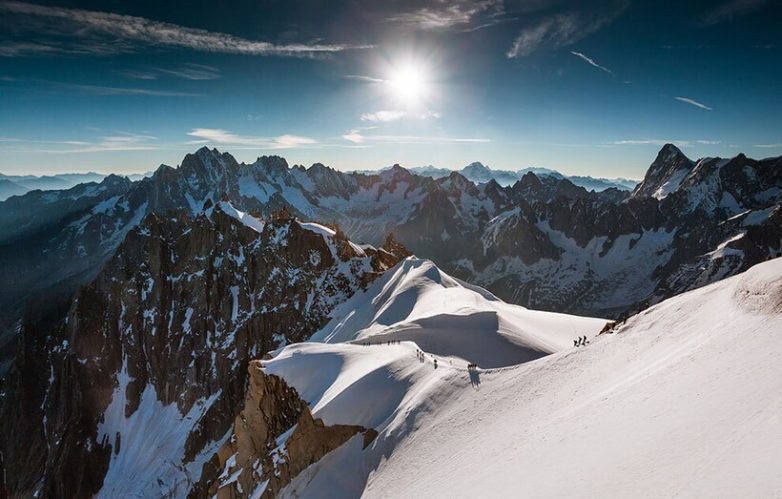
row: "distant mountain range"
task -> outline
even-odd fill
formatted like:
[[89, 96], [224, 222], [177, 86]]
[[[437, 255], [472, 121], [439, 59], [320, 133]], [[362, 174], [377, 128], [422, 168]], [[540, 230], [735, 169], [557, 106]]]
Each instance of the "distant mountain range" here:
[[[93, 172], [85, 173], [65, 173], [61, 174], [44, 176], [26, 175], [8, 175], [0, 174], [0, 201], [6, 200], [8, 197], [22, 195], [33, 190], [62, 190], [69, 189], [83, 183], [96, 182], [100, 182], [109, 175]], [[150, 175], [152, 172], [141, 174], [132, 174], [126, 175], [130, 180], [135, 181]]]
[[[517, 171], [503, 170], [494, 170], [479, 162], [474, 162], [457, 171], [463, 176], [476, 184], [485, 183], [493, 179], [502, 186], [510, 186], [517, 182], [527, 173], [533, 173], [539, 177], [546, 177], [570, 180], [574, 185], [598, 192], [613, 188], [624, 191], [632, 191], [640, 181], [622, 178], [596, 178], [589, 176], [569, 176], [552, 169], [533, 167], [524, 168]], [[45, 176], [23, 175], [8, 175], [0, 174], [0, 201], [35, 190], [66, 190], [83, 183], [100, 182], [109, 175], [95, 172], [67, 173]], [[454, 171], [446, 168], [438, 168], [430, 165], [419, 167], [408, 168], [407, 170], [417, 175], [435, 179], [447, 177]], [[152, 171], [141, 174], [132, 174], [124, 175], [133, 182], [152, 175]], [[360, 170], [355, 173], [374, 174], [378, 171]], [[387, 167], [379, 171], [390, 170], [393, 167]]]
[[[162, 165], [150, 176], [136, 182], [114, 175], [66, 190], [31, 192], [0, 203], [0, 329], [0, 351], [11, 346], [18, 312], [32, 297], [51, 293], [52, 286], [69, 292], [90, 282], [129, 232], [152, 213], [186, 212], [196, 218], [208, 204], [226, 198], [238, 209], [265, 218], [284, 207], [301, 220], [339, 224], [350, 239], [380, 246], [389, 232], [419, 257], [428, 258], [456, 277], [484, 287], [508, 302], [545, 310], [614, 318], [662, 299], [736, 273], [780, 251], [782, 178], [779, 157], [753, 161], [742, 154], [730, 159], [708, 158], [693, 162], [672, 144], [663, 148], [634, 192], [610, 188], [597, 193], [546, 172], [527, 172], [511, 186], [503, 186], [494, 178], [478, 183], [459, 171], [436, 179], [397, 166], [370, 174], [341, 172], [317, 163], [308, 168], [290, 165], [279, 156], [263, 156], [250, 164], [240, 163], [230, 154], [204, 148], [186, 156], [178, 168]], [[473, 178], [490, 170], [474, 163], [463, 170]]]
[[[533, 173], [539, 177], [548, 177], [558, 179], [567, 179], [575, 185], [590, 191], [600, 192], [610, 188], [626, 191], [632, 191], [640, 181], [623, 178], [597, 178], [589, 176], [573, 176], [565, 175], [555, 170], [541, 167], [528, 167], [516, 171], [508, 170], [495, 170], [479, 162], [474, 162], [459, 170], [435, 167], [430, 165], [426, 166], [407, 168], [411, 172], [421, 176], [427, 176], [435, 179], [447, 177], [455, 170], [469, 180], [477, 184], [484, 183], [494, 180], [502, 186], [511, 186], [521, 179], [526, 173]], [[367, 170], [362, 173], [372, 173]]]

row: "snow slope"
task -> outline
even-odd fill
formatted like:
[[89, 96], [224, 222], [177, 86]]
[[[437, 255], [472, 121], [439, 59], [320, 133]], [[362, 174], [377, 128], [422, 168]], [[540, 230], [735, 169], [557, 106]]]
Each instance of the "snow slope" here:
[[[380, 436], [365, 450], [355, 438], [310, 467], [283, 491], [283, 497], [520, 497], [779, 497], [782, 493], [782, 374], [780, 328], [782, 309], [782, 258], [755, 266], [745, 273], [662, 302], [627, 321], [616, 333], [599, 336], [584, 348], [572, 348], [517, 366], [470, 372], [459, 362], [442, 359], [435, 371], [430, 354], [420, 361], [413, 341], [395, 345], [321, 344], [308, 343], [287, 347], [268, 363], [267, 371], [281, 375], [297, 389], [327, 423], [372, 425]], [[382, 333], [382, 321], [362, 321], [367, 325], [353, 337], [368, 339]], [[350, 339], [351, 335], [337, 331], [329, 340]], [[416, 267], [408, 260], [402, 267]], [[426, 275], [424, 263], [417, 264]]]
[[363, 342], [384, 342], [390, 340], [414, 341], [423, 350], [433, 354], [474, 362], [483, 367], [501, 367], [529, 361], [572, 346], [573, 339], [581, 335], [594, 336], [605, 324], [605, 320], [529, 310], [519, 306], [506, 304], [487, 291], [460, 281], [444, 273], [430, 261], [410, 257], [388, 271], [364, 292], [356, 294], [332, 312], [332, 320], [310, 340], [330, 343], [352, 341]]

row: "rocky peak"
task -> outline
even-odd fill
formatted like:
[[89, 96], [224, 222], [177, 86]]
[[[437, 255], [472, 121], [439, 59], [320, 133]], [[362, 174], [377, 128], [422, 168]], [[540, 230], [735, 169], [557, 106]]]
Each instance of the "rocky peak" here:
[[447, 184], [449, 184], [451, 193], [457, 195], [463, 193], [468, 193], [472, 195], [476, 195], [480, 192], [476, 185], [459, 172], [455, 171], [452, 171], [447, 178]]
[[158, 168], [155, 170], [150, 178], [156, 178], [164, 176], [173, 172], [175, 172], [175, 168], [165, 164], [160, 164]]
[[480, 183], [489, 181], [492, 177], [492, 172], [489, 167], [479, 162], [473, 162], [463, 168], [460, 172], [462, 175], [472, 180]]
[[381, 173], [382, 177], [395, 183], [401, 181], [405, 180], [409, 180], [412, 176], [410, 171], [398, 164], [394, 164], [391, 168]]
[[216, 182], [225, 177], [227, 170], [236, 168], [238, 164], [234, 157], [228, 153], [221, 153], [215, 148], [210, 150], [205, 146], [197, 150], [195, 153], [186, 155], [181, 164], [180, 169], [185, 175], [192, 176], [201, 181], [210, 182]]
[[125, 188], [129, 187], [132, 181], [126, 177], [114, 174], [108, 174], [100, 183], [100, 185], [108, 187], [116, 187], [120, 186]]
[[521, 187], [525, 189], [533, 190], [542, 188], [543, 185], [539, 177], [532, 172], [527, 172], [529, 173], [524, 174], [520, 181]]
[[676, 190], [695, 165], [678, 147], [672, 144], [665, 144], [659, 152], [656, 158], [649, 168], [643, 180], [635, 189], [632, 194], [633, 197], [654, 197], [658, 199], [662, 199], [672, 192]]
[[279, 177], [288, 174], [289, 166], [286, 160], [282, 157], [275, 155], [265, 155], [258, 158], [257, 159], [253, 166], [259, 168], [270, 177]]
[[381, 248], [385, 252], [391, 256], [391, 258], [385, 260], [387, 264], [386, 269], [394, 265], [403, 259], [413, 255], [413, 253], [395, 239], [394, 235], [391, 231], [386, 238], [384, 243]]

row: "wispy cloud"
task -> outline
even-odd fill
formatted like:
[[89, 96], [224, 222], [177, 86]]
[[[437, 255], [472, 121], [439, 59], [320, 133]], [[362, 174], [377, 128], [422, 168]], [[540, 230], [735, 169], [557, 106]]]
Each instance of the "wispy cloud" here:
[[372, 143], [418, 144], [442, 144], [465, 143], [488, 143], [492, 141], [487, 139], [477, 138], [458, 138], [443, 136], [425, 136], [403, 135], [365, 135], [358, 129], [354, 129], [346, 134], [342, 135], [343, 139], [357, 144]]
[[690, 147], [693, 143], [687, 140], [659, 139], [628, 139], [626, 140], [619, 140], [610, 143], [613, 145], [647, 145], [662, 146], [666, 144], [673, 144], [679, 147]]
[[306, 137], [288, 134], [281, 135], [276, 137], [265, 137], [240, 135], [221, 129], [197, 128], [187, 132], [189, 136], [195, 137], [200, 140], [189, 141], [188, 144], [216, 143], [265, 149], [284, 149], [315, 145], [319, 143], [314, 139]]
[[371, 83], [385, 83], [386, 80], [379, 78], [370, 76], [349, 74], [350, 75], [344, 75], [344, 78], [356, 80]]
[[661, 146], [670, 143], [682, 148], [687, 147], [692, 147], [696, 145], [717, 145], [723, 142], [719, 140], [705, 140], [707, 139], [691, 140], [663, 139], [628, 139], [624, 140], [620, 140], [609, 143], [611, 145], [646, 145]]
[[2, 147], [2, 151], [9, 152], [56, 154], [91, 153], [127, 151], [136, 151], [155, 150], [161, 147], [157, 142], [158, 138], [150, 135], [125, 132], [118, 132], [114, 135], [99, 137], [95, 140], [62, 140], [58, 141], [40, 140], [12, 139], [3, 142], [14, 143], [11, 148]]
[[711, 26], [749, 14], [759, 9], [770, 2], [770, 0], [730, 0], [723, 3], [704, 14], [699, 21], [699, 26]]
[[115, 73], [131, 79], [142, 80], [155, 80], [158, 78], [158, 74], [153, 71], [127, 70], [120, 70]]
[[[463, 27], [467, 26], [472, 30], [485, 28], [503, 21], [504, 9], [504, 0], [437, 0], [424, 7], [418, 8], [408, 12], [403, 12], [391, 16], [386, 20], [421, 29], [449, 29], [455, 27]], [[469, 27], [474, 23], [478, 25]]]
[[30, 55], [40, 55], [47, 54], [52, 55], [62, 53], [57, 47], [41, 43], [31, 42], [15, 42], [0, 45], [0, 56], [5, 57], [14, 57]]
[[755, 144], [754, 147], [759, 148], [782, 148], [782, 141], [778, 143], [759, 144]]
[[[276, 44], [268, 42], [248, 39], [221, 32], [214, 32], [198, 28], [192, 28], [140, 17], [88, 10], [46, 6], [16, 1], [0, 2], [0, 9], [11, 14], [34, 17], [50, 21], [52, 30], [58, 33], [65, 33], [76, 38], [98, 34], [110, 39], [126, 40], [152, 45], [186, 48], [205, 52], [232, 53], [252, 55], [302, 56], [339, 52], [351, 49], [362, 49], [370, 46], [364, 45], [309, 43]], [[34, 49], [44, 53], [48, 51], [68, 51], [71, 46], [59, 46], [37, 43], [38, 47], [29, 46], [24, 49], [29, 53]], [[109, 47], [103, 40], [92, 40], [96, 46]], [[14, 51], [6, 49], [5, 55], [13, 55]], [[42, 23], [34, 23], [38, 28], [42, 27]], [[21, 53], [18, 46], [14, 53]]]
[[81, 84], [49, 80], [34, 78], [22, 78], [8, 80], [20, 83], [25, 83], [25, 85], [17, 85], [14, 90], [21, 91], [46, 92], [49, 93], [81, 93], [104, 96], [140, 96], [163, 97], [199, 97], [201, 94], [196, 93], [156, 89], [129, 87], [121, 87]]
[[571, 45], [598, 31], [609, 24], [625, 10], [627, 4], [623, 2], [601, 15], [597, 15], [591, 12], [569, 12], [557, 14], [540, 19], [522, 29], [515, 39], [511, 47], [506, 54], [508, 58], [514, 58], [528, 56], [539, 50], [563, 47]]
[[414, 112], [401, 110], [380, 110], [375, 112], [367, 113], [362, 114], [360, 118], [362, 121], [379, 122], [389, 122], [404, 119], [415, 119], [422, 120], [440, 117], [440, 113], [426, 110]]
[[[43, 36], [40, 41], [32, 42], [9, 42], [0, 44], [0, 57], [52, 56], [57, 55], [80, 55], [103, 56], [132, 51], [132, 45], [123, 40], [109, 39], [97, 41], [58, 41]], [[4, 3], [0, 3], [0, 10], [4, 8]]]
[[594, 67], [599, 69], [609, 74], [614, 75], [613, 71], [601, 65], [596, 62], [591, 58], [580, 52], [571, 51], [571, 53]]
[[194, 93], [174, 91], [150, 89], [138, 88], [118, 87], [77, 84], [54, 82], [50, 82], [62, 88], [98, 95], [111, 96], [111, 95], [138, 96], [169, 97], [197, 97], [201, 94]]
[[343, 135], [341, 137], [345, 140], [358, 144], [364, 142], [365, 136], [358, 130], [354, 129]]
[[673, 98], [675, 99], [688, 104], [699, 108], [704, 110], [711, 111], [714, 109], [702, 103], [687, 97], [678, 96]]
[[170, 68], [166, 68], [152, 67], [140, 70], [133, 70], [135, 69], [117, 71], [117, 73], [132, 79], [147, 80], [155, 80], [162, 75], [166, 75], [189, 80], [211, 80], [221, 78], [220, 71], [215, 67], [199, 64], [187, 63], [176, 67]]

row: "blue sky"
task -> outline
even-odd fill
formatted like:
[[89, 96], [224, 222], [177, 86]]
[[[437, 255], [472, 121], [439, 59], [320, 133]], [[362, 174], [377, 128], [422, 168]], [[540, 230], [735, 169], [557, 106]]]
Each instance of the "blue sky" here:
[[782, 155], [782, 56], [782, 6], [771, 0], [729, 0], [663, 5], [658, 2], [623, 0], [519, 0], [443, 1], [395, 0], [385, 2], [335, 1], [196, 2], [112, 2], [0, 2], [0, 172], [8, 174], [45, 174], [69, 171], [144, 172], [162, 163], [177, 165], [184, 154], [208, 144], [248, 162], [263, 154], [280, 154], [292, 164], [322, 163], [341, 169], [377, 169], [394, 163], [459, 168], [475, 160], [502, 170], [544, 165], [571, 174], [640, 178], [663, 142], [676, 142], [690, 157], [747, 155], [758, 157]]

